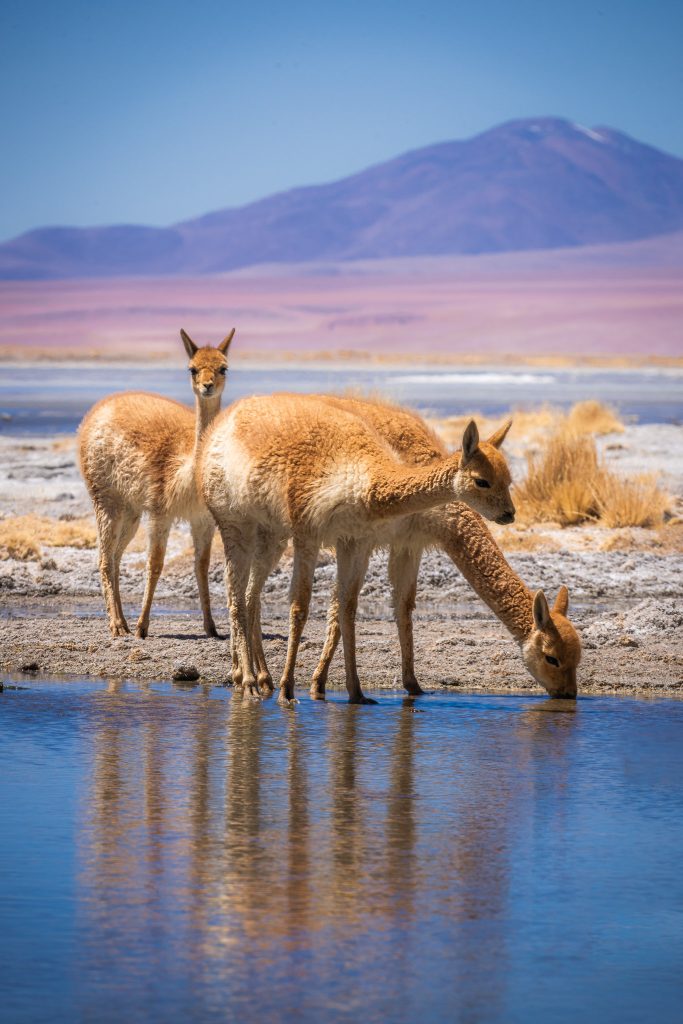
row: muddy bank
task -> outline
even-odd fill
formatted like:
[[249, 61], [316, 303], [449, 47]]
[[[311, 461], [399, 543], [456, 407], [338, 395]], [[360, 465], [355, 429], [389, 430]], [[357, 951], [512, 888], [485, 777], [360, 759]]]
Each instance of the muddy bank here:
[[[27, 602], [12, 601], [4, 610], [0, 667], [5, 672], [34, 671], [49, 675], [94, 676], [152, 681], [170, 680], [180, 664], [196, 668], [203, 683], [230, 684], [226, 616], [220, 609], [217, 618], [221, 639], [205, 639], [196, 608], [166, 610], [154, 617], [151, 635], [144, 641], [130, 637], [111, 639], [98, 600], [86, 599], [64, 608], [43, 600], [31, 599]], [[683, 614], [673, 599], [644, 599], [624, 612], [602, 613], [590, 608], [577, 609], [572, 617], [583, 635], [584, 654], [579, 673], [580, 693], [683, 694]], [[465, 690], [540, 690], [524, 668], [518, 648], [501, 625], [484, 607], [471, 602], [460, 602], [449, 611], [423, 608], [416, 620], [416, 666], [419, 679], [426, 688], [459, 687]], [[358, 658], [363, 685], [369, 689], [400, 689], [400, 654], [395, 627], [387, 610], [372, 616], [365, 613], [358, 629]], [[298, 689], [307, 689], [320, 650], [325, 630], [324, 611], [319, 601], [304, 634], [297, 679]], [[275, 679], [283, 667], [286, 647], [285, 606], [264, 617], [265, 649]], [[343, 662], [338, 651], [330, 678], [330, 686], [343, 686]]]

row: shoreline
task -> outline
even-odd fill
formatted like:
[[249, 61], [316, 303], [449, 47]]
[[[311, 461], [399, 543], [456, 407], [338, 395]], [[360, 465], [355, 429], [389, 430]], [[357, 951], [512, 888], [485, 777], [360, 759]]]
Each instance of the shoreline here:
[[[42, 614], [2, 618], [3, 641], [0, 666], [3, 676], [63, 680], [88, 678], [145, 683], [170, 682], [179, 664], [195, 668], [199, 674], [198, 685], [231, 686], [225, 611], [218, 611], [219, 639], [204, 638], [198, 609], [153, 616], [149, 638], [140, 641], [132, 635], [111, 639], [100, 598], [82, 598], [80, 614], [53, 615], [54, 601], [43, 600]], [[499, 622], [483, 607], [444, 621], [443, 615], [415, 616], [416, 670], [421, 683], [428, 691], [547, 695], [525, 669], [518, 647]], [[578, 673], [579, 697], [593, 695], [683, 697], [683, 645], [672, 644], [671, 636], [656, 637], [616, 625], [609, 634], [608, 617], [588, 615], [591, 625], [583, 626], [586, 616], [571, 617], [580, 627], [585, 650]], [[403, 693], [400, 678], [400, 655], [395, 625], [388, 617], [364, 618], [358, 622], [358, 659], [362, 685], [370, 691]], [[323, 642], [325, 627], [324, 609], [318, 607], [306, 626], [297, 665], [297, 696], [305, 695]], [[264, 616], [264, 648], [276, 687], [286, 650], [286, 619], [283, 614]], [[343, 660], [338, 650], [330, 673], [329, 690], [344, 694]], [[648, 611], [642, 601], [630, 623]], [[56, 630], [59, 640], [49, 637]]]
[[[641, 372], [670, 370], [683, 372], [683, 356], [643, 355], [622, 356], [612, 355], [594, 355], [560, 356], [550, 353], [546, 355], [507, 355], [422, 352], [418, 356], [394, 354], [390, 356], [357, 350], [300, 352], [283, 352], [279, 349], [241, 356], [233, 367], [244, 371], [268, 369], [277, 371], [294, 369], [300, 365], [309, 370], [326, 370], [337, 367], [347, 370], [413, 371], [455, 368], [486, 370], [564, 370]], [[46, 364], [56, 368], [62, 366], [74, 369], [133, 366], [143, 369], [148, 368], [177, 369], [182, 363], [176, 354], [156, 354], [152, 351], [134, 353], [125, 351], [119, 353], [107, 351], [85, 353], [79, 349], [36, 349], [27, 352], [26, 347], [0, 346], [0, 365], [14, 369], [27, 369]]]
[[[6, 523], [5, 552], [0, 551], [0, 672], [11, 674], [34, 662], [42, 675], [159, 681], [170, 680], [176, 660], [194, 665], [206, 683], [225, 683], [229, 676], [227, 642], [203, 638], [188, 524], [178, 524], [171, 532], [165, 567], [158, 584], [149, 639], [110, 638], [100, 591], [92, 509], [76, 464], [74, 436], [34, 438], [4, 437], [0, 479], [0, 526]], [[589, 524], [564, 528], [552, 523], [490, 528], [512, 568], [532, 591], [542, 587], [551, 603], [562, 583], [570, 589], [570, 617], [581, 636], [584, 653], [578, 676], [579, 694], [683, 695], [683, 522], [680, 516], [656, 529], [603, 527]], [[420, 571], [415, 619], [416, 672], [423, 686], [477, 692], [544, 692], [526, 671], [516, 644], [442, 551], [426, 552]], [[400, 654], [387, 577], [386, 552], [373, 555], [359, 602], [358, 659], [363, 685], [371, 689], [400, 690]], [[609, 465], [623, 475], [658, 472], [679, 504], [683, 488], [683, 426], [637, 425], [600, 440], [599, 449]], [[276, 681], [285, 659], [291, 555], [286, 554], [265, 585], [263, 603], [266, 654]], [[299, 694], [305, 692], [322, 646], [327, 608], [335, 576], [334, 559], [322, 551], [316, 571], [310, 617], [304, 635], [297, 677]], [[122, 597], [130, 625], [134, 625], [144, 589], [145, 533], [143, 528], [125, 553], [121, 568]], [[227, 633], [222, 552], [216, 539], [209, 575], [212, 604], [220, 635]], [[507, 445], [514, 478], [522, 478], [526, 441], [521, 438]], [[337, 652], [329, 684], [343, 685], [341, 652]]]

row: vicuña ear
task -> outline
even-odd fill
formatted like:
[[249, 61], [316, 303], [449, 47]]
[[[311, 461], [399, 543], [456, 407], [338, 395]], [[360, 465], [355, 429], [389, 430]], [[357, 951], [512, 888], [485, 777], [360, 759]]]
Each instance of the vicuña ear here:
[[553, 611], [565, 616], [568, 610], [569, 598], [568, 588], [563, 584], [559, 591], [553, 607]]
[[217, 347], [219, 351], [221, 351], [225, 356], [235, 333], [235, 327], [231, 331]]
[[474, 420], [470, 420], [463, 434], [462, 450], [463, 456], [462, 460], [463, 464], [469, 461], [475, 453], [479, 444], [479, 434], [477, 426]]
[[540, 630], [545, 630], [550, 621], [550, 613], [546, 597], [543, 591], [540, 590], [535, 593], [533, 601], [533, 616], [536, 627]]
[[500, 448], [512, 424], [512, 420], [508, 420], [505, 424], [491, 435], [486, 442], [496, 448]]
[[190, 359], [192, 359], [198, 350], [198, 346], [191, 339], [184, 329], [180, 329], [180, 335], [184, 345], [187, 354]]

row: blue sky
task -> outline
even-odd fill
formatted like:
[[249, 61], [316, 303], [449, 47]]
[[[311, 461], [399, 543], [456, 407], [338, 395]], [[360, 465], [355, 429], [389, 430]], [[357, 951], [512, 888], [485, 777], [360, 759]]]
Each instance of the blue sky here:
[[430, 142], [469, 136], [510, 118], [554, 114], [589, 125], [606, 124], [683, 157], [683, 6], [680, 2], [488, 0], [400, 3], [347, 0], [343, 3], [196, 0], [192, 3], [115, 0], [3, 0], [0, 16], [0, 76], [2, 96], [3, 176], [0, 239], [43, 224], [169, 223], [298, 185], [331, 180]]

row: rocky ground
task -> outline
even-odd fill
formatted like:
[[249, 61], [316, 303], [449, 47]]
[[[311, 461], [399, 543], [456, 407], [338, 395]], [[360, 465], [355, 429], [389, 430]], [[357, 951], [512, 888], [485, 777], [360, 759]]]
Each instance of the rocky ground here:
[[[531, 588], [543, 587], [551, 599], [563, 582], [571, 589], [571, 617], [582, 635], [584, 651], [578, 682], [582, 693], [606, 692], [670, 694], [683, 693], [683, 558], [679, 527], [667, 526], [659, 531], [545, 527], [497, 533], [511, 564]], [[187, 531], [180, 525], [172, 534], [165, 571], [160, 581], [149, 639], [110, 639], [100, 598], [95, 549], [44, 545], [40, 554], [29, 560], [10, 558], [0, 561], [0, 668], [4, 673], [31, 672], [72, 676], [92, 675], [154, 681], [171, 678], [180, 664], [195, 667], [204, 681], [229, 682], [226, 639], [208, 640], [202, 636]], [[525, 671], [517, 646], [441, 552], [424, 556], [416, 617], [416, 667], [423, 686], [502, 690], [539, 689]], [[0, 519], [31, 513], [63, 522], [77, 522], [89, 513], [88, 501], [76, 467], [72, 440], [0, 439]], [[365, 688], [400, 688], [400, 658], [386, 580], [386, 557], [380, 553], [373, 558], [361, 600], [358, 659]], [[674, 494], [683, 495], [683, 428], [675, 426], [630, 427], [616, 440], [602, 442], [607, 457], [632, 472], [659, 471]], [[286, 643], [289, 563], [286, 557], [267, 583], [264, 599], [265, 648], [275, 677], [282, 668]], [[314, 598], [301, 654], [298, 685], [306, 687], [323, 641], [326, 607], [334, 575], [334, 562], [324, 553], [317, 571]], [[126, 554], [120, 578], [126, 611], [134, 622], [143, 589], [144, 549], [141, 537]], [[220, 552], [216, 549], [210, 577], [218, 631], [227, 632]], [[330, 684], [344, 685], [339, 652]]]

